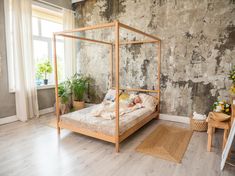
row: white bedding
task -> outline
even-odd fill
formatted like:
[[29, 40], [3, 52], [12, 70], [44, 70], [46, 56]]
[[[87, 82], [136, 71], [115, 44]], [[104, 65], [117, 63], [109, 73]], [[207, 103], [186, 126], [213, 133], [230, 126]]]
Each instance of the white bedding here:
[[[102, 102], [102, 103], [98, 105], [94, 108], [92, 110], [90, 113], [91, 117], [92, 116], [98, 117], [110, 120], [112, 120], [114, 119], [116, 115], [115, 110], [115, 102], [107, 101], [106, 102]], [[128, 113], [130, 113], [138, 109], [143, 108], [143, 106], [139, 103], [131, 107], [129, 107], [125, 104], [124, 103], [120, 103], [119, 106], [119, 115], [122, 116]]]
[[[92, 116], [90, 112], [95, 108], [98, 108], [99, 105], [95, 105], [90, 107], [77, 111], [71, 113], [65, 114], [61, 116], [61, 121], [62, 119], [63, 123], [71, 124], [77, 127], [91, 130], [97, 132], [101, 132], [107, 135], [111, 135], [111, 136], [115, 135], [115, 119], [110, 120], [99, 117]], [[152, 114], [155, 111], [148, 108], [143, 107], [132, 112], [130, 112], [120, 116], [119, 120], [120, 128], [120, 134], [124, 133], [127, 130], [143, 119], [148, 115]]]

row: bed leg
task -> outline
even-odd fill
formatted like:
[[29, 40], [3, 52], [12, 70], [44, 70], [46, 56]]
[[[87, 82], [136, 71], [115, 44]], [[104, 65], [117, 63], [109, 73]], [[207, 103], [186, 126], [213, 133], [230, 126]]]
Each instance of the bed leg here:
[[57, 127], [57, 134], [60, 135], [60, 127]]
[[57, 134], [60, 135], [60, 125], [58, 121], [56, 125], [57, 125]]
[[116, 153], [119, 153], [120, 152], [120, 148], [119, 143], [120, 142], [115, 143], [115, 149]]
[[158, 117], [161, 115], [157, 114], [155, 118], [156, 120], [160, 118]]
[[160, 106], [158, 106], [157, 109], [158, 114], [156, 115], [155, 119], [159, 119], [160, 117]]

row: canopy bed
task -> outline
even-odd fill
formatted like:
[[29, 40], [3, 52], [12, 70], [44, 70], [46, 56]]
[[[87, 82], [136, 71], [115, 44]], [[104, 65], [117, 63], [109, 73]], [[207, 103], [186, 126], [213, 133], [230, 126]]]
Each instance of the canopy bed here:
[[[59, 135], [61, 128], [68, 129], [75, 132], [92, 137], [113, 143], [115, 144], [116, 152], [119, 152], [119, 144], [125, 139], [154, 118], [158, 118], [160, 109], [160, 77], [161, 45], [161, 41], [159, 38], [136, 29], [121, 23], [118, 21], [113, 21], [115, 22], [98, 25], [86, 27], [59, 32], [55, 32], [53, 36], [54, 46], [54, 62], [55, 80], [56, 88], [55, 86], [56, 104], [57, 130]], [[66, 114], [61, 116], [59, 109], [58, 84], [57, 64], [56, 43], [56, 37], [60, 37], [59, 36], [81, 40], [95, 43], [104, 45], [109, 47], [111, 52], [110, 59], [111, 67], [110, 65], [111, 77], [111, 88], [115, 89], [115, 112], [114, 110], [115, 118], [110, 120], [94, 117], [89, 114], [96, 105], [93, 107], [86, 108], [78, 111]], [[121, 88], [119, 84], [119, 65], [120, 58], [119, 49], [121, 45], [136, 44], [143, 44], [145, 43], [151, 43], [156, 44], [156, 48], [157, 54], [156, 58], [157, 60], [157, 73], [156, 88], [153, 90], [147, 89], [125, 88]], [[148, 93], [153, 94], [157, 102], [155, 108], [151, 110], [146, 108], [138, 109], [137, 110], [121, 116], [120, 111], [120, 91], [131, 92]], [[112, 42], [103, 41], [92, 39], [72, 35], [72, 33], [98, 29], [103, 29], [105, 28], [114, 29], [115, 35], [115, 40], [112, 44]], [[150, 39], [149, 40], [133, 41], [120, 41], [120, 28], [121, 28], [140, 34]], [[113, 47], [115, 52], [115, 56], [113, 59]], [[115, 86], [112, 87], [112, 82], [115, 82]], [[112, 69], [115, 64], [115, 70]], [[114, 79], [112, 79], [114, 75]]]

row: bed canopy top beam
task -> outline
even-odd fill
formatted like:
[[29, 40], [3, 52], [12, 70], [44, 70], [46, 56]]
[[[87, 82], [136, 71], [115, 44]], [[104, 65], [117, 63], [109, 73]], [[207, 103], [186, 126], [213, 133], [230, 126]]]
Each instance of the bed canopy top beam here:
[[98, 43], [111, 45], [113, 44], [110, 42], [106, 42], [93, 39], [86, 38], [82, 37], [75, 36], [66, 34], [58, 34], [58, 36], [63, 36], [64, 37], [77, 39], [91, 42], [96, 43]]
[[[141, 34], [147, 37], [154, 39], [155, 40], [145, 41], [132, 41], [120, 42], [120, 44], [127, 44], [148, 43], [152, 43], [162, 41], [159, 38], [152, 35], [146, 33], [142, 31], [137, 29], [124, 24], [117, 21], [109, 23], [108, 23], [97, 25], [84, 27], [70, 30], [67, 30], [53, 33], [56, 35], [60, 35], [70, 33], [81, 32], [91, 30], [107, 28], [115, 27], [115, 22], [117, 22], [119, 25], [121, 27], [134, 32], [137, 33]], [[74, 36], [76, 35], [71, 35]], [[92, 38], [91, 40], [93, 40]]]
[[161, 41], [159, 38], [152, 35], [146, 33], [142, 31], [129, 26], [119, 22], [120, 27], [124, 28], [131, 31], [138, 33], [153, 39], [159, 41]]
[[156, 40], [144, 40], [140, 41], [121, 41], [119, 45], [123, 45], [134, 44], [138, 44], [151, 43], [157, 43], [160, 41]]
[[97, 25], [84, 27], [75, 29], [62, 31], [61, 32], [57, 32], [53, 33], [56, 35], [61, 34], [71, 33], [78, 32], [89, 31], [87, 30], [101, 29], [113, 27], [115, 26], [115, 24], [113, 21], [112, 23], [108, 23]]

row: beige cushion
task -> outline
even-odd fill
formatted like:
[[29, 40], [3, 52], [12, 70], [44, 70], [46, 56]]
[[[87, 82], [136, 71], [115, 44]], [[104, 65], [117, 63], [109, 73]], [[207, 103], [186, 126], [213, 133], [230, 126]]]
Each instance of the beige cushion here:
[[151, 109], [149, 110], [153, 111], [155, 110], [158, 103], [157, 98], [153, 97], [153, 96], [141, 93], [139, 95], [142, 101], [142, 105], [146, 108]]

